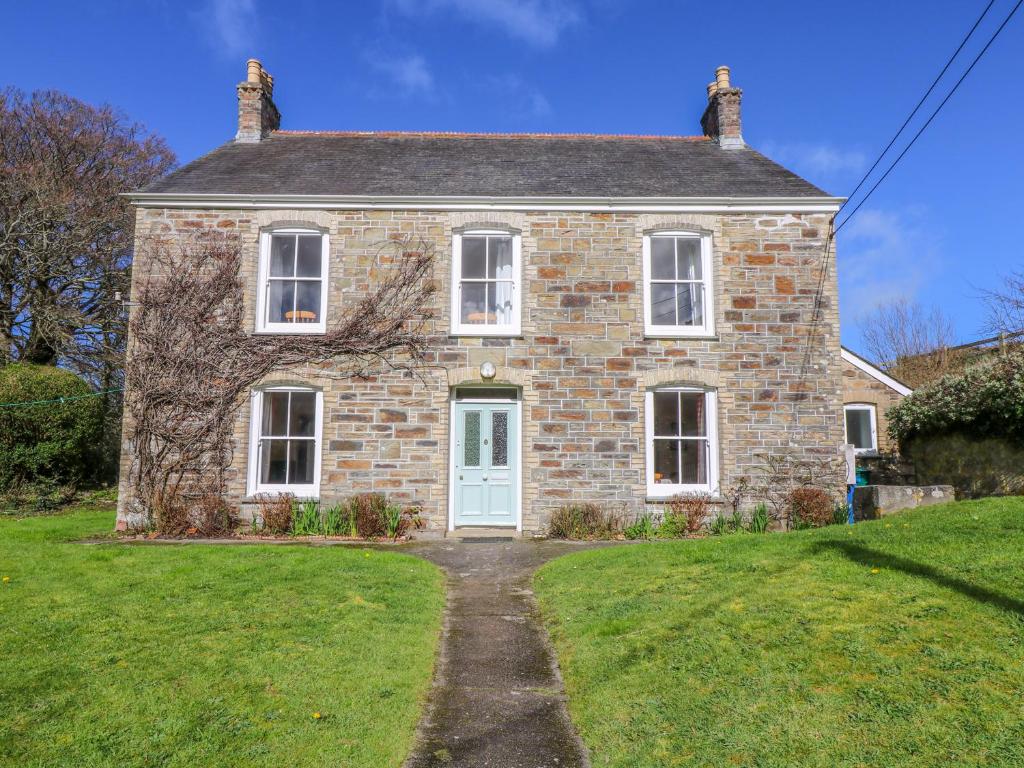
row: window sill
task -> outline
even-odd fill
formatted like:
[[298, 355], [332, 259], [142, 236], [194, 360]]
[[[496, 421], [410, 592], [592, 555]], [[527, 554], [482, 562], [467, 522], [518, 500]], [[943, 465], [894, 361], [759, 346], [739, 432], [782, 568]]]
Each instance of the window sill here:
[[304, 486], [300, 487], [282, 487], [258, 489], [251, 492], [241, 499], [241, 503], [245, 503], [254, 504], [259, 502], [259, 496], [292, 495], [296, 501], [311, 500], [319, 500], [321, 494], [319, 488], [309, 488]]
[[[645, 498], [645, 503], [652, 504], [663, 504], [669, 502], [673, 497], [681, 494], [710, 493], [708, 490], [695, 490], [691, 489], [676, 492], [667, 496], [662, 496], [647, 494]], [[721, 504], [725, 503], [725, 498], [719, 495], [710, 494], [708, 498], [708, 502], [714, 504]]]
[[260, 328], [253, 331], [253, 335], [325, 335], [326, 329], [322, 327], [316, 327], [314, 328], [290, 329], [286, 328], [278, 329], [274, 329]]
[[672, 340], [676, 341], [683, 340], [708, 341], [719, 341], [720, 337], [716, 334], [674, 334], [662, 332], [645, 331], [644, 338], [654, 340]]
[[485, 332], [465, 330], [454, 330], [449, 332], [448, 337], [453, 339], [464, 338], [499, 338], [520, 339], [524, 338], [520, 329], [496, 332]]

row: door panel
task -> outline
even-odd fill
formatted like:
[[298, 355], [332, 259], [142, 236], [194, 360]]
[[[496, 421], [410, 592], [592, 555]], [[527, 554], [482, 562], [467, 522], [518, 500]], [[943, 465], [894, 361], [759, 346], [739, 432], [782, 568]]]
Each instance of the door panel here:
[[456, 402], [454, 416], [454, 483], [453, 492], [455, 525], [515, 526], [518, 515], [517, 482], [519, 448], [518, 441], [518, 403], [478, 403]]

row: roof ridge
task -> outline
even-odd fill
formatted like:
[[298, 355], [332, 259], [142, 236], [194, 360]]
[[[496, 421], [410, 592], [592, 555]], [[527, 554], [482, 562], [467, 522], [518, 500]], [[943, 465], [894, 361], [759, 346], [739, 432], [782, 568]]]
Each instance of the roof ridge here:
[[321, 130], [296, 130], [275, 130], [272, 135], [315, 135], [332, 136], [401, 138], [405, 137], [416, 138], [495, 138], [518, 139], [583, 139], [649, 140], [696, 141], [709, 141], [709, 137], [703, 136], [640, 134], [563, 133], [548, 133], [536, 132], [514, 133], [490, 132], [421, 131], [343, 131]]

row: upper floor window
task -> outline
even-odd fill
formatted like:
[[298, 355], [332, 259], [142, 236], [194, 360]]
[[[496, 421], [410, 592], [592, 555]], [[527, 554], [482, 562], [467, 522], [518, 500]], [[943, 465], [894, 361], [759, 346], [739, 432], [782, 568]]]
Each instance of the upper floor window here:
[[477, 230], [455, 234], [453, 243], [452, 324], [452, 333], [458, 335], [481, 336], [518, 335], [521, 329], [520, 236], [504, 231]]
[[690, 388], [664, 388], [646, 392], [645, 414], [647, 485], [648, 495], [654, 497], [666, 497], [685, 492], [713, 492], [717, 486], [717, 437], [716, 392]]
[[876, 410], [873, 404], [849, 404], [844, 406], [846, 439], [847, 443], [853, 445], [857, 453], [864, 453], [878, 451], [877, 439]]
[[257, 331], [283, 333], [322, 333], [326, 330], [325, 316], [326, 312], [328, 257], [329, 251], [328, 236], [317, 231], [294, 229], [282, 229], [262, 233], [260, 246], [259, 289], [257, 304]]
[[278, 387], [253, 391], [250, 449], [250, 489], [251, 493], [268, 492], [287, 492], [302, 496], [316, 496], [319, 492], [321, 447], [322, 391], [293, 387]]
[[711, 289], [711, 251], [710, 236], [684, 232], [661, 232], [644, 236], [643, 245], [645, 334], [653, 336], [700, 336], [713, 334], [713, 293]]

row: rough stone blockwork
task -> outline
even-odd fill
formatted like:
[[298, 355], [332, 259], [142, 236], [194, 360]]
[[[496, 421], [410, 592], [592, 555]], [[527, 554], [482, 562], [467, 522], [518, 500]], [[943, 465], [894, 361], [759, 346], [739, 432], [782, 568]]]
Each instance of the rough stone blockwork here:
[[[244, 244], [245, 276], [251, 301], [247, 323], [254, 328], [259, 231], [281, 224], [317, 227], [330, 233], [329, 321], [368, 289], [368, 275], [379, 244], [389, 237], [412, 234], [436, 243], [435, 279], [439, 287], [434, 328], [436, 342], [421, 380], [390, 372], [362, 382], [334, 379], [328, 370], [294, 371], [273, 376], [273, 382], [307, 382], [325, 390], [321, 497], [328, 501], [364, 491], [379, 491], [422, 506], [432, 527], [445, 528], [448, 514], [449, 386], [471, 379], [477, 382], [480, 363], [491, 361], [498, 369], [496, 381], [523, 387], [523, 528], [541, 530], [552, 508], [569, 501], [600, 501], [637, 513], [645, 504], [643, 389], [655, 383], [699, 384], [718, 387], [721, 482], [724, 488], [758, 469], [760, 453], [771, 452], [832, 459], [843, 440], [840, 347], [835, 259], [830, 260], [824, 286], [821, 320], [808, 336], [828, 228], [828, 215], [571, 213], [460, 213], [413, 211], [225, 211], [141, 209], [138, 216], [138, 236], [174, 236], [209, 229], [237, 232]], [[510, 228], [522, 233], [524, 307], [522, 337], [509, 339], [452, 338], [448, 335], [452, 231], [475, 226]], [[667, 229], [711, 232], [713, 242], [715, 338], [690, 340], [644, 338], [641, 241], [645, 232]], [[245, 500], [249, 412], [239, 413], [230, 494], [236, 503]], [[137, 285], [147, 268], [141, 261], [133, 274]], [[132, 489], [122, 486], [122, 508]]]

